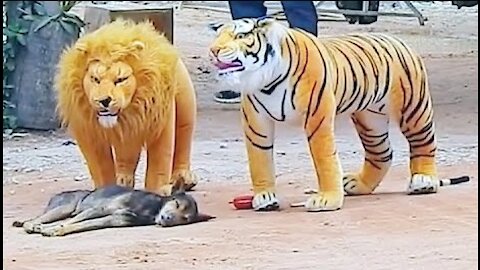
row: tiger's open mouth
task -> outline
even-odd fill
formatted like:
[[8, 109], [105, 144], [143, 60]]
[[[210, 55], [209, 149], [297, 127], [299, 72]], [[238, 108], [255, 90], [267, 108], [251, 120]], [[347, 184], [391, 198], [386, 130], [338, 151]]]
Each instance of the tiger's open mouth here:
[[219, 61], [218, 60], [214, 62], [214, 64], [218, 69], [219, 75], [227, 74], [230, 73], [234, 72], [243, 71], [245, 68], [241, 63], [237, 62], [232, 62], [228, 63]]

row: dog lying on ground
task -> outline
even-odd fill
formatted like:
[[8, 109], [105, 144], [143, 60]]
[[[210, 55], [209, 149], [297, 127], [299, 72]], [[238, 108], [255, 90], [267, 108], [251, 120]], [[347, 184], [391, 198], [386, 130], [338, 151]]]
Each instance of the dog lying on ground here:
[[51, 198], [43, 214], [30, 220], [13, 222], [13, 227], [22, 227], [28, 233], [39, 233], [45, 236], [63, 236], [69, 234], [106, 228], [140, 226], [157, 224], [163, 227], [168, 227], [206, 221], [216, 218], [199, 212], [196, 201], [193, 197], [185, 193], [185, 183], [181, 178], [174, 183], [171, 196], [163, 196], [143, 190], [135, 190], [127, 187], [115, 185], [103, 187], [92, 191], [86, 190], [65, 191], [55, 195]]

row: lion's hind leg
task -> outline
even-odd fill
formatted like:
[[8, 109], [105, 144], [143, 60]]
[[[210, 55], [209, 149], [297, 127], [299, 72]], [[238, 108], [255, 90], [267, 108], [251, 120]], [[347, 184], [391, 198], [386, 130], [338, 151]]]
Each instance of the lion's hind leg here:
[[365, 152], [365, 156], [362, 169], [356, 173], [347, 173], [343, 178], [344, 191], [349, 195], [362, 195], [372, 193], [382, 180], [390, 168], [392, 161], [392, 150], [389, 138], [389, 116], [384, 112], [376, 107], [368, 110], [354, 113], [352, 118]]

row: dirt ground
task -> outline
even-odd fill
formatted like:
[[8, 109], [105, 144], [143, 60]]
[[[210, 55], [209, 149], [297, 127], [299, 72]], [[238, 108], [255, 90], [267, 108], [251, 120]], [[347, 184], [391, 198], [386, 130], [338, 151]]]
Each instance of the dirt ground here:
[[[252, 269], [477, 269], [478, 259], [478, 97], [478, 7], [458, 10], [451, 5], [421, 4], [421, 11], [430, 19], [422, 28], [414, 18], [381, 17], [377, 23], [365, 26], [349, 25], [344, 22], [319, 22], [320, 34], [343, 33], [356, 31], [387, 32], [402, 37], [425, 57], [435, 104], [439, 150], [439, 173], [441, 177], [470, 176], [471, 182], [455, 186], [442, 187], [438, 194], [423, 196], [406, 196], [408, 150], [406, 142], [396, 128], [392, 129], [392, 143], [395, 150], [393, 167], [373, 196], [348, 197], [342, 211], [323, 213], [307, 213], [301, 208], [289, 208], [288, 203], [304, 200], [304, 188], [315, 188], [314, 172], [301, 129], [280, 128], [276, 146], [276, 164], [282, 209], [278, 212], [261, 213], [245, 210], [236, 210], [228, 203], [234, 196], [250, 192], [246, 158], [237, 107], [215, 104], [211, 95], [222, 87], [215, 79], [207, 57], [206, 48], [212, 36], [206, 28], [207, 22], [228, 19], [228, 14], [185, 9], [176, 11], [175, 24], [175, 40], [192, 75], [198, 94], [199, 114], [194, 146], [193, 167], [203, 179], [193, 193], [201, 210], [218, 218], [206, 223], [165, 229], [156, 227], [109, 229], [67, 236], [63, 238], [46, 238], [36, 235], [30, 235], [10, 226], [14, 219], [26, 218], [39, 214], [51, 195], [64, 190], [92, 187], [84, 163], [76, 147], [63, 132], [30, 132], [3, 139], [3, 269], [64, 269]], [[356, 170], [360, 165], [363, 151], [350, 122], [345, 118], [339, 118], [336, 127], [338, 147], [344, 170]], [[138, 173], [137, 186], [141, 187], [145, 165], [143, 156]]]

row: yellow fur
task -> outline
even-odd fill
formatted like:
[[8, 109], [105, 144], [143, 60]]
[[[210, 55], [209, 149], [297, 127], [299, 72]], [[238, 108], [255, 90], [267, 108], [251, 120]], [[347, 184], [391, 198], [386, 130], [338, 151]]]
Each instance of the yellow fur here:
[[[58, 94], [58, 112], [63, 125], [67, 126], [87, 161], [89, 169], [96, 187], [115, 182], [131, 186], [134, 184], [134, 173], [142, 147], [145, 146], [147, 151], [147, 172], [145, 183], [147, 189], [159, 192], [168, 185], [172, 171], [177, 175], [186, 175], [187, 184], [194, 185], [196, 180], [189, 170], [192, 137], [196, 114], [196, 107], [193, 87], [188, 73], [176, 50], [163, 35], [159, 34], [149, 22], [137, 23], [120, 19], [82, 37], [62, 54], [56, 79]], [[102, 109], [118, 113], [118, 121], [110, 128], [106, 128], [99, 123], [101, 107], [99, 100], [109, 96], [112, 100], [111, 106]]]

